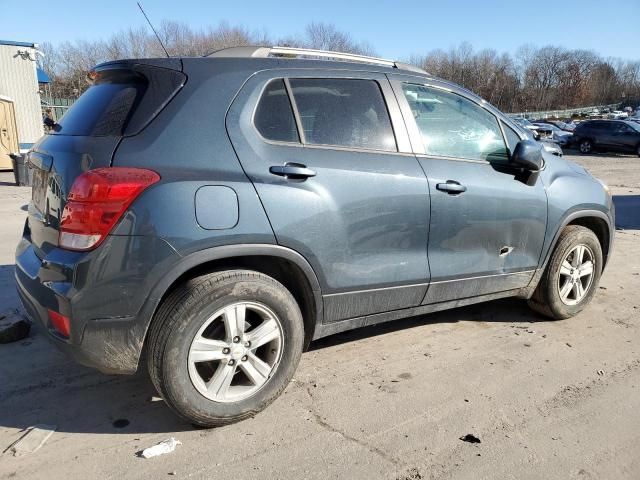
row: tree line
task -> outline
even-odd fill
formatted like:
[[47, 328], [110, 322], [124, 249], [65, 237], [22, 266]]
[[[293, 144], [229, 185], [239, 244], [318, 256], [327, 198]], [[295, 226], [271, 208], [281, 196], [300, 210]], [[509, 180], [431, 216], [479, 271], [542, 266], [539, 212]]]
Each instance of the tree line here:
[[[436, 49], [421, 55], [415, 55], [405, 61], [423, 68], [432, 75], [455, 82], [473, 91], [505, 112], [537, 111], [619, 103], [623, 106], [640, 106], [640, 60], [625, 60], [603, 57], [590, 50], [571, 50], [556, 46], [522, 46], [513, 53], [501, 53], [491, 49], [476, 50], [466, 41], [447, 50]], [[314, 22], [307, 25], [303, 34], [274, 38], [265, 32], [257, 32], [224, 23], [203, 29], [195, 29], [183, 23], [165, 20], [156, 28], [170, 56], [202, 56], [222, 48], [247, 45], [281, 45], [339, 51], [370, 55], [377, 54], [369, 43], [356, 40], [348, 33], [340, 30], [331, 24]], [[131, 28], [113, 34], [108, 38], [94, 41], [82, 40], [57, 44], [42, 43], [42, 66], [52, 80], [51, 91], [52, 97], [75, 98], [87, 88], [86, 73], [98, 63], [123, 58], [164, 57], [164, 52], [154, 34], [146, 28]]]

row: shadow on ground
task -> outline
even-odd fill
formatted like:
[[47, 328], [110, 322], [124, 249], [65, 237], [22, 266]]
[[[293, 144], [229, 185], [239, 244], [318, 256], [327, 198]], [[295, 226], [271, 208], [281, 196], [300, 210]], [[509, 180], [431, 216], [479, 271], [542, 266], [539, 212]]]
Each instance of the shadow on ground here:
[[613, 200], [616, 211], [616, 228], [621, 229], [640, 229], [640, 195], [614, 195]]

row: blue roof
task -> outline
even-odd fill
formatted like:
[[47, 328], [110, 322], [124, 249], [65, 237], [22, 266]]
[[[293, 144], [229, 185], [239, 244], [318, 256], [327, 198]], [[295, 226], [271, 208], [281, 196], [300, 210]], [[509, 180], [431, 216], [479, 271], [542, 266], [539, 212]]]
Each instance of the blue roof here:
[[35, 44], [34, 43], [26, 42], [22, 42], [6, 40], [1, 40], [0, 38], [0, 45], [5, 45], [23, 47], [28, 47], [35, 48]]
[[38, 83], [50, 83], [50, 79], [46, 72], [40, 68], [37, 68], [37, 77]]

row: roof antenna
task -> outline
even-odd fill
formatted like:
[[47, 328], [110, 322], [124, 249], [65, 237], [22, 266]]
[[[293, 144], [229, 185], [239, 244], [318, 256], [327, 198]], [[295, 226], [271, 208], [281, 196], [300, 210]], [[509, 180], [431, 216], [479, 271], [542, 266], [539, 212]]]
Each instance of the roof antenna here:
[[138, 1], [137, 4], [140, 10], [147, 21], [149, 25], [165, 53], [167, 58], [171, 58], [167, 51], [162, 41], [159, 36], [148, 17], [143, 9], [142, 5]]

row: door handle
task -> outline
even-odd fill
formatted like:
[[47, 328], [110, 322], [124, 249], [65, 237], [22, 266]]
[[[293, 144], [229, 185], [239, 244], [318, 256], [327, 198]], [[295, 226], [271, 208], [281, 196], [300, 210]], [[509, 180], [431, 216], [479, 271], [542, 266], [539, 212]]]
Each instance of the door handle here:
[[282, 176], [288, 179], [304, 179], [316, 176], [316, 171], [308, 168], [305, 165], [297, 163], [286, 163], [285, 165], [275, 166], [271, 166], [269, 169], [270, 173], [275, 175]]
[[446, 192], [451, 195], [456, 195], [464, 192], [468, 189], [463, 185], [456, 181], [451, 180], [447, 180], [446, 183], [439, 183], [435, 186], [438, 190]]

